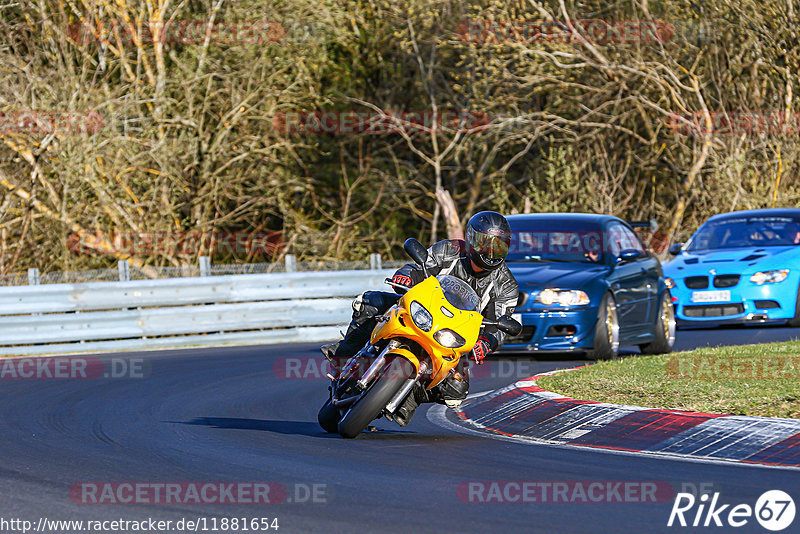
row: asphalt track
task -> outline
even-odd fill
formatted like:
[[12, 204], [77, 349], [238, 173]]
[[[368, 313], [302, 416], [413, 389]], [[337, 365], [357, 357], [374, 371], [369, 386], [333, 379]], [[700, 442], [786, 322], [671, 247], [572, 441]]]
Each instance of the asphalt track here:
[[[701, 486], [721, 492], [722, 503], [754, 503], [765, 490], [780, 489], [792, 494], [800, 505], [800, 475], [799, 471], [720, 463], [704, 463], [508, 442], [434, 423], [422, 407], [410, 426], [403, 429], [385, 421], [378, 425], [386, 430], [348, 441], [322, 432], [316, 424], [316, 412], [326, 395], [326, 381], [312, 372], [302, 379], [285, 377], [286, 358], [317, 358], [316, 344], [198, 349], [107, 355], [100, 358], [145, 359], [144, 378], [77, 380], [0, 380], [0, 518], [85, 520], [154, 518], [174, 521], [181, 518], [214, 517], [279, 518], [280, 532], [510, 532], [613, 533], [730, 531], [726, 529], [666, 528], [672, 501], [651, 504], [629, 503], [470, 503], [459, 500], [458, 487], [472, 481], [652, 481], [669, 483], [674, 488]], [[268, 505], [82, 504], [69, 499], [70, 486], [84, 482], [279, 482], [287, 488], [290, 501], [304, 500], [306, 488], [318, 484], [317, 502], [286, 502]], [[473, 392], [497, 388], [535, 373], [585, 363], [564, 357], [501, 357], [472, 381]], [[783, 340], [797, 337], [797, 329], [680, 330], [677, 348]], [[736, 532], [764, 532], [754, 520]]]

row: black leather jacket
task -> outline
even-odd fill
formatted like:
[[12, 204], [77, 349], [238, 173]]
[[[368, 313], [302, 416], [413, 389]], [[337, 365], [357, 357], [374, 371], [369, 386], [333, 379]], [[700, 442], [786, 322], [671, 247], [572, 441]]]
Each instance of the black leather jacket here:
[[[429, 256], [426, 265], [430, 275], [452, 275], [468, 283], [476, 292], [481, 301], [480, 310], [486, 319], [495, 320], [501, 316], [513, 314], [519, 294], [517, 281], [504, 262], [497, 270], [478, 273], [473, 272], [470, 261], [466, 253], [466, 243], [462, 240], [441, 240], [428, 249]], [[395, 273], [410, 276], [415, 284], [423, 280], [422, 270], [414, 264], [406, 264]], [[489, 334], [497, 343], [497, 348], [503, 345], [506, 335], [495, 327], [486, 326], [482, 334]]]

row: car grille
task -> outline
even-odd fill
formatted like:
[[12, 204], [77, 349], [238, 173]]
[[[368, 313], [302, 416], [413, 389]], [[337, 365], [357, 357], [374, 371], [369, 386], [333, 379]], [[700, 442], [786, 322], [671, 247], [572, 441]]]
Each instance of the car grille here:
[[547, 331], [544, 337], [565, 337], [575, 335], [577, 331], [576, 325], [552, 325]]
[[736, 315], [740, 314], [744, 312], [744, 306], [740, 303], [736, 303], [732, 304], [702, 305], [685, 306], [683, 309], [683, 314], [688, 317], [720, 317]]
[[714, 287], [719, 288], [727, 288], [736, 286], [739, 282], [741, 275], [729, 274], [727, 275], [719, 275], [714, 278]]
[[529, 343], [533, 337], [536, 327], [531, 325], [523, 326], [523, 327], [519, 335], [514, 337], [510, 337], [505, 340], [505, 345], [525, 344]]
[[781, 308], [780, 304], [776, 301], [772, 300], [755, 300], [754, 302], [756, 309], [776, 309]]
[[707, 289], [709, 284], [707, 276], [692, 276], [686, 278], [685, 281], [686, 286], [690, 289]]

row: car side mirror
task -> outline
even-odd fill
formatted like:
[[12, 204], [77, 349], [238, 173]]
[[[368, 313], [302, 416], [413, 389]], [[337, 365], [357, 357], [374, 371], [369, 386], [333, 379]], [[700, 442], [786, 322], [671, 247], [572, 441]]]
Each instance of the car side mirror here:
[[626, 249], [621, 251], [617, 259], [617, 263], [626, 263], [634, 261], [644, 256], [644, 254], [642, 251], [635, 249]]
[[683, 243], [678, 243], [671, 245], [668, 249], [668, 253], [673, 256], [680, 254], [683, 248]]
[[519, 335], [522, 329], [522, 324], [508, 315], [503, 315], [498, 319], [497, 324], [497, 328], [502, 331], [512, 336], [515, 336]]
[[414, 238], [409, 238], [404, 243], [404, 250], [417, 264], [421, 266], [426, 277], [428, 276], [427, 270], [425, 266], [425, 263], [428, 257], [428, 252], [427, 248]]

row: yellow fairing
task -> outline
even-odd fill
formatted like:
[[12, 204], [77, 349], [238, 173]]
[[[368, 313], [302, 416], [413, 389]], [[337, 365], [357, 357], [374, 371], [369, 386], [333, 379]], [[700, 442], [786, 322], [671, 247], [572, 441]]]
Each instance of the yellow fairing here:
[[415, 355], [410, 351], [402, 347], [398, 347], [391, 350], [386, 354], [391, 354], [404, 357], [414, 365], [415, 369], [419, 370], [419, 361], [416, 355]]
[[[477, 341], [483, 319], [481, 313], [461, 310], [448, 303], [436, 277], [429, 277], [409, 290], [382, 318], [371, 334], [371, 343], [375, 344], [382, 340], [397, 338], [403, 338], [415, 341], [429, 354], [433, 365], [433, 374], [427, 390], [439, 384], [458, 363], [462, 355], [470, 351]], [[419, 328], [412, 319], [409, 307], [412, 301], [418, 301], [433, 317], [432, 328], [427, 332]], [[448, 348], [435, 341], [434, 334], [444, 328], [452, 330], [460, 335], [465, 340], [465, 344], [456, 348]], [[402, 355], [408, 359], [419, 369], [419, 360], [405, 349]], [[454, 316], [449, 318], [443, 308]], [[399, 353], [396, 348], [392, 353]]]

